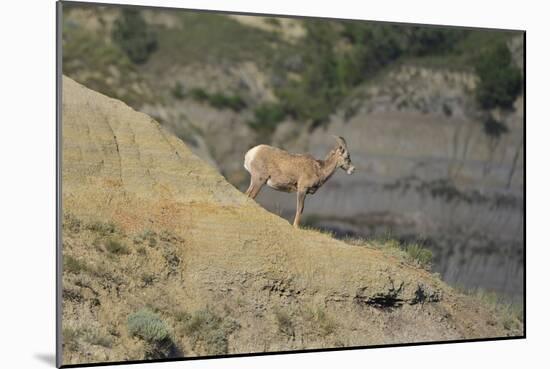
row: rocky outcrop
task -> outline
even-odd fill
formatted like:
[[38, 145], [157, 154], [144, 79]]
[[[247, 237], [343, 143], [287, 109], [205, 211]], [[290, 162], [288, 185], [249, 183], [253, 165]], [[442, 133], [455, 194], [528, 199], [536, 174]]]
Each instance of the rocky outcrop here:
[[[421, 241], [435, 253], [435, 269], [450, 283], [493, 290], [519, 299], [523, 294], [524, 151], [523, 96], [518, 99], [512, 112], [492, 111], [506, 127], [506, 132], [497, 137], [488, 134], [473, 98], [477, 80], [474, 74], [403, 65], [358, 90], [331, 119], [328, 125], [309, 132], [296, 132], [283, 125], [275, 135], [275, 142], [294, 151], [306, 151], [322, 158], [334, 144], [331, 134], [341, 135], [347, 139], [353, 161], [358, 170], [351, 176], [336, 174], [315, 196], [307, 197], [305, 214], [310, 216], [310, 223], [333, 230], [341, 235], [351, 234], [370, 238], [388, 232], [406, 241]], [[296, 200], [291, 196], [267, 190], [260, 194], [259, 202], [271, 211], [277, 211], [291, 219]]]
[[[242, 353], [503, 336], [522, 334], [521, 326], [504, 321], [503, 317], [473, 298], [459, 294], [434, 275], [374, 246], [352, 246], [313, 230], [296, 230], [285, 220], [269, 212], [228, 183], [218, 171], [194, 155], [183, 142], [166, 131], [147, 115], [134, 111], [123, 103], [90, 90], [64, 76], [63, 81], [62, 150], [63, 254], [64, 258], [63, 303], [64, 364], [142, 359], [162, 355], [190, 356], [227, 353]], [[128, 316], [142, 309], [150, 309], [162, 319], [170, 336], [169, 350], [163, 350], [128, 332]], [[212, 324], [201, 326], [204, 316], [208, 316]], [[187, 329], [193, 321], [194, 330]]]

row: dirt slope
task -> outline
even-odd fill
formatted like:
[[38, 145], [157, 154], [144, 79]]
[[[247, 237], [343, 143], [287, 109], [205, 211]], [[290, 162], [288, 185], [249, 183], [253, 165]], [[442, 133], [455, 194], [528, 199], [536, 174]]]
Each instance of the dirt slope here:
[[[224, 353], [240, 353], [501, 336], [521, 334], [516, 323], [512, 324], [474, 299], [457, 293], [432, 274], [374, 246], [353, 246], [312, 230], [296, 230], [281, 218], [268, 212], [234, 188], [213, 168], [193, 155], [180, 140], [166, 132], [151, 118], [130, 108], [123, 103], [90, 90], [68, 78], [63, 77], [63, 245], [64, 255], [63, 300], [64, 363], [142, 359], [148, 357], [210, 355]], [[169, 332], [169, 342], [162, 345], [129, 333], [128, 316], [144, 308], [155, 312]]]

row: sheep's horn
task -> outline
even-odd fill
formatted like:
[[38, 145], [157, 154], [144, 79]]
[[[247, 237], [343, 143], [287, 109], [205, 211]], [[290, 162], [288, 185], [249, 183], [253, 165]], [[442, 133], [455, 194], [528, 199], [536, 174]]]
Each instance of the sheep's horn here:
[[347, 148], [347, 144], [344, 138], [340, 136], [337, 136], [333, 135], [333, 136], [336, 140], [339, 145], [345, 148]]

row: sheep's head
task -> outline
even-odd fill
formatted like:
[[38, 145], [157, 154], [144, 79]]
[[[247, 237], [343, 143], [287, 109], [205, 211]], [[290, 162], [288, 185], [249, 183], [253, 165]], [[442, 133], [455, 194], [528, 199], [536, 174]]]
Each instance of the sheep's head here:
[[352, 163], [348, 148], [346, 142], [343, 137], [338, 136], [334, 136], [336, 140], [338, 145], [336, 149], [336, 152], [338, 156], [338, 166], [344, 170], [350, 175], [356, 170]]

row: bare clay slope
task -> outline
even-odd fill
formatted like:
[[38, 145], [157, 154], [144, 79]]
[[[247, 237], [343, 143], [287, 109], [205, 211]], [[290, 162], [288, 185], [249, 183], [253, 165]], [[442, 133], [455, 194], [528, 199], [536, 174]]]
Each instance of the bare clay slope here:
[[[296, 230], [281, 218], [268, 212], [235, 189], [215, 170], [192, 154], [180, 140], [167, 133], [151, 118], [130, 108], [123, 103], [90, 90], [68, 78], [63, 77], [63, 249], [64, 255], [63, 300], [64, 363], [128, 360], [169, 356], [188, 356], [271, 351], [503, 336], [522, 333], [471, 297], [460, 295], [428, 272], [374, 247], [352, 246], [312, 230]], [[169, 331], [170, 343], [161, 347], [129, 332], [127, 320], [130, 315], [145, 308], [158, 314]]]

